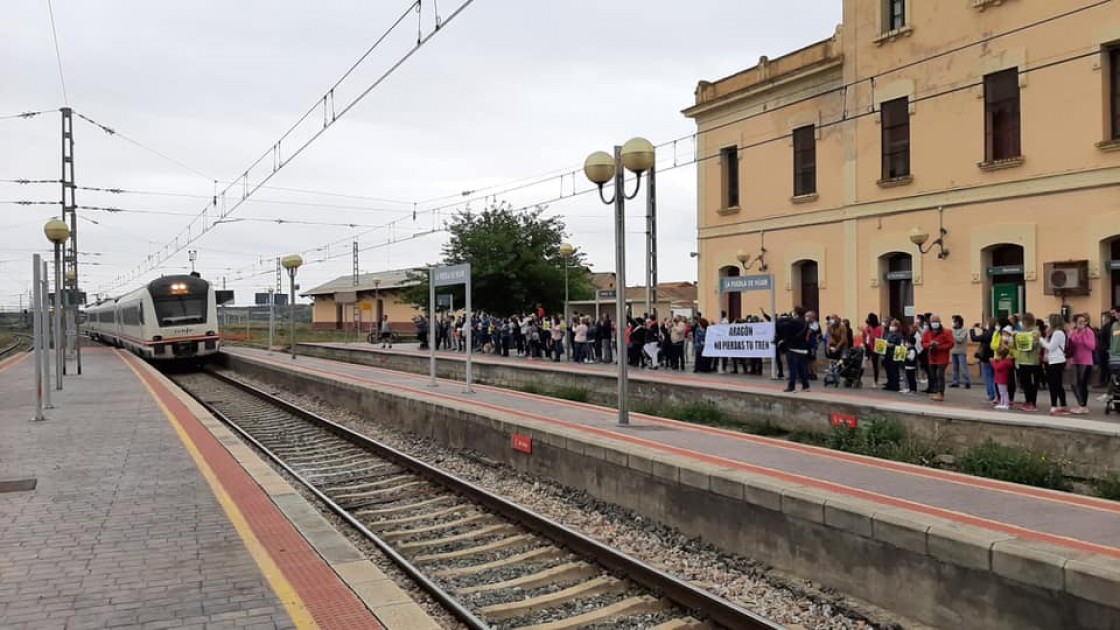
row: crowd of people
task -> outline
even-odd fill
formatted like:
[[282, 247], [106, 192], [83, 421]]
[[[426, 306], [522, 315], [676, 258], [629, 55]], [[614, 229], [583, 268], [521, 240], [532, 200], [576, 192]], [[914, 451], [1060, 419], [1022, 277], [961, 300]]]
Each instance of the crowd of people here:
[[[854, 384], [862, 387], [865, 369], [873, 386], [902, 394], [928, 394], [932, 401], [944, 401], [948, 389], [973, 387], [969, 358], [975, 359], [987, 400], [996, 408], [1036, 412], [1039, 392], [1045, 390], [1050, 396], [1050, 414], [1086, 414], [1094, 368], [1101, 386], [1110, 386], [1110, 357], [1120, 360], [1120, 310], [1104, 313], [1096, 328], [1087, 314], [1074, 315], [1071, 322], [1056, 313], [1041, 321], [1029, 312], [966, 326], [963, 316], [953, 315], [946, 324], [938, 313], [921, 313], [906, 321], [901, 318], [882, 319], [875, 313], [868, 314], [860, 326], [836, 315], [827, 315], [822, 323], [815, 312], [797, 308], [774, 317], [764, 311], [732, 322], [723, 313], [718, 323], [774, 322], [777, 375], [787, 382], [786, 392], [808, 391], [822, 370], [849, 361], [858, 366]], [[462, 317], [440, 317], [436, 323], [436, 349], [465, 351], [469, 329], [474, 352], [522, 357], [528, 360], [574, 361], [580, 363], [613, 363], [618, 329], [610, 315], [549, 315], [539, 306], [534, 311], [502, 317], [482, 312], [473, 315], [469, 323]], [[624, 329], [627, 362], [635, 368], [681, 370], [762, 375], [764, 359], [705, 357], [704, 344], [711, 321], [698, 314], [660, 318], [645, 315], [628, 319]], [[428, 348], [429, 321], [421, 315], [415, 321], [422, 348]], [[1073, 366], [1070, 376], [1073, 405], [1069, 405], [1065, 386], [1067, 366]]]

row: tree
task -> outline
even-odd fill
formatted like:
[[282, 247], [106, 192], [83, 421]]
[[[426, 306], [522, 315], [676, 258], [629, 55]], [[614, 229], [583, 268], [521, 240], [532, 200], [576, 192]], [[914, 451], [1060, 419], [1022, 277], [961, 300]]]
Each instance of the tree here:
[[[444, 224], [452, 236], [443, 247], [441, 265], [470, 263], [472, 267], [472, 307], [502, 316], [532, 310], [540, 303], [549, 313], [563, 312], [565, 263], [569, 265], [568, 272], [569, 300], [593, 299], [594, 291], [582, 253], [577, 250], [567, 262], [559, 252], [566, 226], [559, 217], [544, 217], [545, 207], [539, 206], [523, 210], [514, 210], [507, 202], [493, 204], [481, 212], [461, 211]], [[427, 308], [429, 293], [427, 272], [419, 271], [409, 275], [417, 283], [403, 294], [407, 300], [421, 308]], [[436, 288], [438, 293], [452, 293], [456, 309], [464, 305], [464, 286]]]

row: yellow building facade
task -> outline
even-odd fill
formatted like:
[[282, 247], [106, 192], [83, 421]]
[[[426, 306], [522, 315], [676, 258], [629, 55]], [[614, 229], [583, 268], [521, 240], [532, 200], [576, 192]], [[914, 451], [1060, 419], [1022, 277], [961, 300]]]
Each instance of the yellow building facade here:
[[770, 306], [768, 293], [719, 293], [721, 276], [773, 273], [780, 311], [798, 305], [862, 322], [867, 313], [903, 318], [925, 312], [963, 315], [969, 325], [984, 316], [1030, 311], [1043, 316], [1062, 308], [1097, 314], [1120, 302], [1120, 4], [1098, 1], [956, 0], [948, 3], [901, 0], [843, 0], [843, 22], [831, 38], [714, 82], [701, 81], [686, 115], [697, 123], [699, 302], [705, 316], [727, 311], [732, 318]]

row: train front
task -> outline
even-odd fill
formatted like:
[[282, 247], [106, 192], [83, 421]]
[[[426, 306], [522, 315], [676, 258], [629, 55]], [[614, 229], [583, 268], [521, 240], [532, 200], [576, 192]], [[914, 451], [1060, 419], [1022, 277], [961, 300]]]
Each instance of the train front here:
[[210, 283], [197, 276], [179, 275], [162, 277], [147, 285], [154, 316], [148, 332], [155, 360], [193, 359], [217, 353], [220, 348], [220, 341], [214, 291]]

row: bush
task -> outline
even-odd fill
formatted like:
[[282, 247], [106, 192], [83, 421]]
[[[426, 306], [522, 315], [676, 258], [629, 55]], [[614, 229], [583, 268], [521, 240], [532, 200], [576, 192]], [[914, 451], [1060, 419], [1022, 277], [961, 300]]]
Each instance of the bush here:
[[828, 434], [799, 434], [790, 438], [796, 441], [818, 445], [833, 449], [884, 459], [929, 466], [933, 464], [938, 453], [937, 445], [910, 437], [904, 427], [896, 421], [873, 418], [857, 427], [837, 426]]
[[1093, 480], [1092, 483], [1099, 497], [1116, 501], [1120, 501], [1120, 473], [1110, 473], [1104, 477]]
[[1023, 448], [999, 444], [989, 439], [983, 443], [969, 449], [957, 462], [962, 472], [968, 474], [1039, 487], [1061, 490], [1069, 490], [1069, 484], [1064, 475], [1062, 462], [1045, 454], [1038, 454]]
[[561, 386], [554, 389], [550, 395], [553, 397], [577, 402], [586, 403], [589, 401], [590, 393], [588, 389], [574, 386]]

